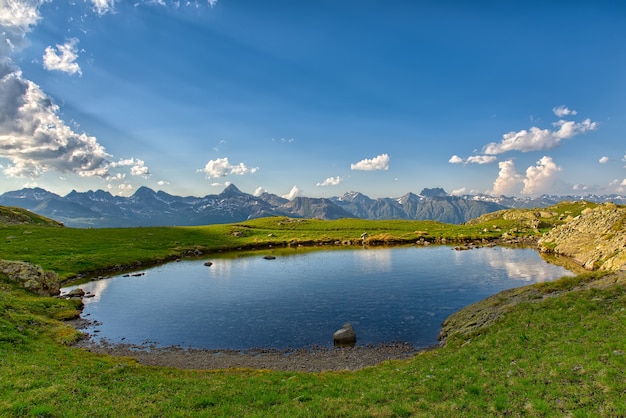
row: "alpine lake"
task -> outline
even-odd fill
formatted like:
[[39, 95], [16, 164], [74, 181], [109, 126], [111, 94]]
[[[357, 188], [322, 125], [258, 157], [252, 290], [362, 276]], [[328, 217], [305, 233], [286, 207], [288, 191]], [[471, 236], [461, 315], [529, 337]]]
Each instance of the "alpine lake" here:
[[500, 247], [484, 247], [461, 251], [442, 245], [425, 246], [309, 250], [294, 249], [252, 254], [215, 254], [203, 259], [189, 259], [63, 288], [64, 294], [79, 286], [86, 292], [82, 317], [90, 322], [86, 330], [94, 343], [121, 343], [141, 346], [241, 350], [256, 348], [289, 349], [333, 346], [333, 332], [350, 322], [357, 335], [357, 344], [362, 346], [393, 342], [409, 343], [418, 348], [435, 345], [443, 321], [455, 311], [503, 290], [538, 282], [549, 281], [574, 274], [563, 267], [546, 262], [535, 249]]

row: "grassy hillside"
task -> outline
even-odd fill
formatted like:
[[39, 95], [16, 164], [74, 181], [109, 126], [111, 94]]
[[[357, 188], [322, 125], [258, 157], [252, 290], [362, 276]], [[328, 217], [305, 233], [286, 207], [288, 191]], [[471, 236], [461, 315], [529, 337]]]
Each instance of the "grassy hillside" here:
[[[356, 372], [305, 373], [231, 369], [218, 371], [188, 370], [143, 366], [129, 358], [112, 358], [69, 346], [79, 335], [61, 321], [78, 315], [76, 302], [31, 295], [0, 275], [0, 416], [257, 416], [626, 416], [626, 279], [623, 274], [586, 274], [501, 294], [485, 303], [491, 307], [502, 307], [489, 326], [448, 333], [447, 346], [416, 355], [410, 360], [388, 362]], [[128, 265], [179, 256], [196, 249], [206, 252], [235, 248], [263, 247], [265, 251], [296, 243], [333, 243], [358, 239], [364, 231], [375, 242], [412, 242], [418, 239], [487, 239], [509, 235], [535, 235], [551, 223], [564, 222], [571, 210], [555, 208], [542, 226], [536, 223], [537, 216], [500, 216], [463, 226], [423, 222], [341, 220], [336, 222], [269, 218], [233, 225], [217, 225], [194, 228], [144, 228], [109, 230], [80, 230], [34, 225], [5, 224], [0, 227], [0, 258], [31, 261], [57, 271], [64, 277], [113, 265]]]
[[8, 225], [25, 224], [45, 226], [63, 226], [61, 223], [34, 213], [24, 209], [16, 207], [12, 207], [0, 206], [0, 225]]

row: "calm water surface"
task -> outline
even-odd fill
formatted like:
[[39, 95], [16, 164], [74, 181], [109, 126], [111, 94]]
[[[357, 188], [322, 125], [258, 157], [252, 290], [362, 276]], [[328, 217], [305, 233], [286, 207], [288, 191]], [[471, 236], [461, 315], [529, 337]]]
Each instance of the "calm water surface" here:
[[[446, 246], [414, 247], [306, 252], [294, 250], [293, 255], [280, 255], [274, 260], [266, 260], [261, 255], [231, 259], [212, 258], [212, 267], [203, 266], [205, 260], [183, 261], [148, 269], [141, 277], [115, 277], [79, 285], [96, 296], [85, 300], [83, 317], [97, 322], [87, 330], [96, 339], [115, 343], [148, 344], [214, 349], [244, 349], [256, 347], [295, 348], [315, 345], [332, 346], [332, 333], [346, 322], [352, 323], [360, 345], [399, 341], [425, 346], [436, 344], [442, 320], [461, 308], [502, 290], [532, 283], [552, 280], [572, 273], [561, 267], [546, 263], [534, 250], [497, 247], [457, 252]], [[75, 286], [62, 289], [69, 292]]]

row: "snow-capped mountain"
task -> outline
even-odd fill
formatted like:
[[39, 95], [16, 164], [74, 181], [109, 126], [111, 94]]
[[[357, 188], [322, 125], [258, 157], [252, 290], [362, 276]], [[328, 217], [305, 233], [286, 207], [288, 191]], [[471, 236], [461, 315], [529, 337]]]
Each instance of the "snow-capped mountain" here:
[[485, 195], [470, 195], [456, 196], [450, 195], [440, 188], [424, 189], [420, 194], [408, 193], [398, 198], [381, 198], [373, 199], [359, 192], [348, 192], [339, 197], [325, 198], [298, 197], [290, 201], [274, 194], [264, 193], [258, 197], [242, 192], [235, 185], [229, 185], [220, 194], [201, 197], [187, 196], [176, 196], [142, 186], [130, 197], [115, 196], [103, 190], [81, 192], [73, 191], [63, 197], [40, 188], [27, 188], [0, 194], [0, 205], [20, 207], [60, 221], [71, 227], [108, 227], [194, 225], [238, 222], [249, 219], [277, 215], [295, 217], [314, 217], [324, 219], [334, 219], [350, 217], [369, 219], [407, 219], [422, 220], [427, 219], [449, 223], [461, 223], [486, 213], [508, 208], [528, 208], [549, 206], [564, 200], [583, 200], [626, 204], [626, 198], [618, 195], [600, 196], [542, 196], [538, 198], [497, 197]]

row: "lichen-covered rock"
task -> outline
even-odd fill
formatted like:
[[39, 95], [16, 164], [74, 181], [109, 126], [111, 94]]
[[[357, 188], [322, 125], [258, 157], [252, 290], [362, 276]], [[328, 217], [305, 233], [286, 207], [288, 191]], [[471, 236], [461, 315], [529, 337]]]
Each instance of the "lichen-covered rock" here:
[[585, 209], [580, 215], [568, 222], [553, 229], [540, 238], [538, 244], [541, 251], [563, 255], [571, 258], [586, 269], [591, 270], [599, 269], [609, 271], [626, 270], [626, 207], [618, 206], [609, 202], [592, 209]]
[[11, 280], [19, 283], [25, 288], [33, 292], [43, 296], [57, 296], [60, 292], [60, 286], [58, 277], [56, 273], [51, 271], [45, 271], [40, 267], [27, 262], [0, 260], [0, 272], [4, 274]]

